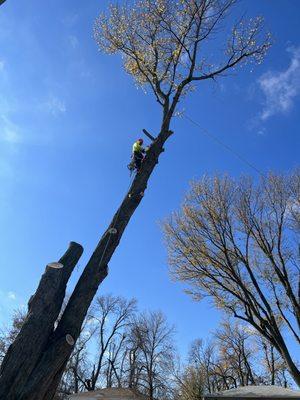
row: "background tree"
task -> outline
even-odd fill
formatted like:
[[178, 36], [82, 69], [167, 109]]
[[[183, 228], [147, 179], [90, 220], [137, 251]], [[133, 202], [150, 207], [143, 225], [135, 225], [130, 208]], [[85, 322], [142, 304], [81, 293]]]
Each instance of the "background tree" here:
[[197, 339], [191, 342], [187, 363], [183, 368], [175, 368], [173, 373], [177, 391], [175, 391], [175, 398], [179, 398], [185, 400], [200, 400], [206, 392], [210, 393], [214, 390], [211, 390], [211, 368], [214, 349], [209, 345], [205, 346], [202, 340]]
[[[181, 364], [174, 348], [174, 332], [164, 316], [160, 312], [139, 313], [135, 309], [135, 302], [111, 295], [106, 295], [96, 299], [95, 305], [88, 314], [84, 322], [80, 336], [75, 346], [54, 399], [66, 400], [71, 394], [89, 390], [101, 355], [101, 322], [103, 325], [102, 330], [103, 344], [109, 338], [118, 319], [117, 315], [124, 315], [120, 310], [128, 309], [128, 305], [132, 304], [133, 308], [129, 323], [125, 323], [112, 337], [102, 358], [100, 371], [95, 388], [112, 387], [130, 387], [148, 396], [152, 385], [155, 400], [200, 400], [204, 394], [250, 384], [276, 384], [282, 386], [290, 385], [291, 379], [283, 360], [276, 350], [267, 341], [245, 325], [235, 323], [231, 319], [221, 324], [219, 328], [211, 334], [209, 342], [205, 343], [199, 339], [192, 341], [185, 363]], [[12, 316], [11, 328], [2, 329], [4, 341], [7, 347], [7, 338], [13, 339], [22, 325], [24, 315], [18, 313]]]
[[[121, 297], [109, 295], [98, 297], [92, 310], [90, 316], [96, 325], [97, 341], [98, 353], [89, 378], [85, 379], [90, 383], [86, 386], [88, 390], [95, 390], [99, 378], [104, 368], [107, 367], [109, 372], [108, 377], [114, 372], [111, 371], [112, 359], [114, 363], [119, 351], [115, 348], [118, 347], [121, 349], [126, 337], [126, 329], [129, 325], [136, 308], [136, 300], [127, 300]], [[109, 359], [106, 358], [106, 354], [109, 354]]]
[[130, 334], [131, 348], [135, 363], [134, 368], [136, 372], [135, 386], [151, 400], [158, 398], [167, 397], [170, 389], [170, 382], [167, 374], [171, 372], [171, 367], [173, 363], [174, 353], [174, 347], [173, 340], [174, 328], [169, 326], [164, 315], [159, 312], [151, 312], [138, 315], [133, 323]]
[[185, 369], [181, 377], [176, 376], [176, 380], [179, 390], [177, 396], [175, 394], [175, 398], [177, 397], [183, 400], [200, 400], [205, 392], [205, 386], [204, 379], [203, 370], [196, 367], [192, 365], [188, 365]]
[[[84, 328], [71, 357], [64, 375], [58, 394], [68, 394], [97, 389], [103, 387], [131, 387], [148, 396], [150, 392], [155, 399], [165, 398], [169, 393], [172, 382], [168, 377], [168, 370], [171, 374], [171, 367], [175, 352], [173, 341], [173, 330], [168, 324], [165, 317], [159, 312], [135, 314], [135, 301], [107, 295], [97, 299], [96, 303], [84, 324], [88, 329]], [[94, 353], [96, 348], [96, 356], [89, 354], [89, 344]]]
[[286, 387], [291, 385], [291, 381], [286, 364], [281, 356], [272, 344], [270, 344], [267, 340], [260, 336], [257, 337], [258, 346], [262, 355], [260, 362], [263, 369], [262, 373], [261, 371], [260, 381], [267, 385], [276, 385]]
[[282, 358], [274, 348], [272, 350], [269, 343], [263, 338], [255, 333], [253, 329], [248, 329], [246, 324], [237, 323], [230, 319], [220, 325], [218, 329], [212, 333], [209, 342], [205, 343], [199, 339], [194, 340], [191, 344], [186, 364], [173, 370], [173, 377], [175, 384], [174, 399], [189, 400], [200, 400], [207, 393], [213, 393], [238, 387], [255, 384], [258, 385], [263, 384], [267, 385], [274, 384], [285, 387], [290, 384], [290, 377], [285, 364]]
[[[118, 53], [123, 56], [125, 68], [140, 86], [151, 88], [156, 99], [162, 108], [162, 113], [160, 129], [146, 156], [141, 169], [133, 181], [128, 193], [115, 214], [110, 225], [104, 233], [78, 281], [58, 324], [53, 328], [61, 309], [68, 280], [82, 252], [82, 246], [73, 243], [59, 262], [65, 267], [60, 270], [47, 269], [29, 305], [29, 313], [20, 333], [4, 358], [0, 373], [0, 398], [26, 400], [47, 400], [53, 397], [81, 329], [87, 311], [100, 284], [107, 275], [107, 266], [120, 241], [126, 227], [144, 195], [148, 181], [171, 134], [170, 125], [180, 98], [193, 88], [193, 83], [216, 78], [239, 65], [243, 65], [248, 61], [261, 62], [270, 44], [269, 38], [262, 35], [262, 22], [260, 18], [251, 20], [249, 25], [242, 20], [230, 27], [226, 33], [220, 31], [225, 17], [235, 4], [235, 0], [139, 0], [128, 6], [111, 6], [108, 15], [100, 15], [95, 25], [95, 37], [100, 49], [108, 53]], [[217, 54], [212, 39], [221, 40], [226, 53]], [[209, 54], [215, 54], [214, 60], [209, 60]]]
[[0, 329], [0, 364], [1, 364], [4, 357], [10, 344], [15, 340], [23, 324], [26, 317], [26, 314], [24, 310], [21, 309], [15, 310], [12, 316], [12, 321], [10, 326], [5, 328]]
[[210, 178], [204, 177], [201, 181], [193, 183], [192, 187], [180, 212], [173, 215], [165, 225], [165, 230], [170, 256], [171, 269], [176, 278], [189, 284], [191, 288], [190, 293], [198, 298], [207, 294], [212, 297], [217, 307], [248, 323], [276, 349], [285, 361], [296, 383], [300, 386], [300, 372], [293, 354], [291, 354], [284, 338], [284, 330], [288, 330], [299, 346], [300, 303], [299, 298], [299, 233], [296, 228], [299, 214], [292, 212], [299, 203], [300, 193], [299, 172], [287, 176], [271, 174], [256, 185], [248, 178], [235, 181], [226, 176]]
[[252, 385], [258, 384], [257, 377], [254, 370], [253, 365], [256, 360], [254, 356], [253, 345], [252, 335], [241, 325], [236, 324], [238, 323], [233, 324], [229, 321], [227, 321], [222, 323], [220, 328], [213, 334], [219, 349], [219, 357], [217, 365], [215, 365], [215, 370], [220, 366], [224, 366], [227, 371], [227, 377], [225, 373], [225, 381], [230, 383], [228, 389], [233, 386], [234, 387]]
[[[136, 310], [136, 302], [134, 299], [128, 300], [122, 297], [109, 294], [97, 297], [84, 322], [81, 334], [76, 344], [65, 371], [62, 382], [64, 387], [63, 392], [76, 393], [81, 390], [90, 391], [94, 390], [99, 387], [110, 387], [115, 384], [119, 374], [118, 358], [121, 352], [125, 352], [124, 345], [128, 328]], [[90, 354], [89, 347], [93, 348], [93, 355]]]

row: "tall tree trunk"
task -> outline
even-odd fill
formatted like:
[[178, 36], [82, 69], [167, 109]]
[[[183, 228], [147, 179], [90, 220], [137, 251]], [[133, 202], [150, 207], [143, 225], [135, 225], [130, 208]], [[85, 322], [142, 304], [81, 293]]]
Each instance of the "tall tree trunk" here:
[[[14, 380], [10, 380], [14, 387], [6, 392], [5, 400], [49, 400], [53, 397], [67, 361], [71, 354], [75, 343], [80, 333], [81, 327], [92, 300], [100, 284], [107, 275], [107, 266], [113, 254], [119, 243], [124, 231], [134, 212], [142, 200], [149, 179], [158, 161], [159, 155], [164, 151], [163, 146], [171, 134], [169, 130], [169, 119], [168, 119], [158, 137], [153, 143], [147, 153], [141, 169], [135, 178], [121, 205], [114, 216], [110, 225], [100, 240], [95, 250], [85, 268], [69, 300], [66, 308], [56, 328], [43, 347], [43, 353], [39, 352], [39, 357], [34, 359], [35, 367], [29, 371], [30, 375], [25, 384], [14, 386]], [[61, 302], [52, 297], [52, 301], [61, 307]], [[74, 344], [66, 340], [67, 334], [69, 339], [73, 340]], [[113, 234], [112, 228], [116, 230]], [[0, 396], [1, 400], [5, 398]]]
[[2, 363], [0, 373], [0, 399], [19, 399], [18, 395], [26, 383], [41, 355], [47, 347], [49, 338], [53, 331], [55, 322], [57, 321], [65, 295], [66, 286], [69, 278], [74, 268], [82, 254], [83, 248], [75, 242], [71, 242], [69, 247], [66, 252], [59, 261], [63, 265], [63, 269], [56, 269], [48, 267], [42, 277], [35, 294], [29, 301], [28, 306], [28, 314], [19, 334], [16, 339], [9, 348]]
[[[56, 372], [70, 355], [72, 351], [72, 347], [67, 344], [65, 340], [61, 340], [68, 332], [76, 341], [79, 335], [81, 327], [90, 304], [100, 284], [107, 275], [107, 265], [119, 243], [123, 233], [131, 217], [141, 201], [147, 186], [148, 181], [158, 161], [159, 156], [163, 151], [163, 145], [170, 135], [169, 129], [162, 132], [156, 140], [151, 146], [146, 156], [141, 169], [135, 178], [121, 205], [115, 214], [109, 227], [100, 240], [95, 250], [83, 272], [75, 288], [54, 334], [52, 344], [44, 354], [40, 361], [37, 365], [28, 385], [19, 400], [39, 400], [44, 399], [45, 393], [47, 393], [47, 382], [51, 383], [51, 378], [49, 374], [54, 376]], [[109, 233], [112, 228], [116, 229], [116, 234]]]
[[[48, 389], [43, 398], [43, 400], [52, 400], [57, 392], [57, 390], [61, 380], [63, 374], [66, 366], [67, 364], [67, 360], [66, 362], [57, 373], [54, 377], [51, 383], [48, 388]], [[78, 391], [77, 389], [77, 391], [76, 394]]]

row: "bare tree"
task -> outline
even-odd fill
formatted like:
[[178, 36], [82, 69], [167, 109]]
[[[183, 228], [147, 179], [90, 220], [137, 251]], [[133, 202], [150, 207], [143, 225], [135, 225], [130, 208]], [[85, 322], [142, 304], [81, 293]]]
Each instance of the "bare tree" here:
[[192, 365], [188, 365], [185, 369], [181, 377], [177, 378], [177, 385], [178, 383], [180, 388], [178, 397], [183, 400], [198, 400], [202, 399], [205, 392], [205, 378], [203, 374], [204, 371], [201, 369], [199, 369]]
[[180, 396], [178, 397], [188, 400], [194, 400], [201, 399], [205, 393], [211, 393], [237, 386], [236, 374], [234, 377], [232, 367], [226, 358], [222, 357], [222, 353], [220, 348], [216, 342], [210, 341], [206, 344], [200, 339], [196, 339], [191, 344], [187, 363], [182, 371], [176, 372], [174, 374]]
[[[176, 399], [189, 400], [201, 400], [205, 392], [212, 392], [206, 388], [210, 388], [210, 378], [211, 354], [209, 351], [209, 345], [206, 349], [203, 345], [203, 340], [197, 339], [192, 342], [190, 347], [187, 364], [183, 368], [180, 364], [180, 360], [176, 361], [178, 365], [174, 364], [173, 373], [173, 378], [175, 382], [175, 392], [173, 397]], [[208, 357], [207, 358], [205, 353], [207, 349], [207, 353]]]
[[[152, 393], [153, 398], [165, 398], [170, 388], [171, 380], [167, 378], [168, 372], [171, 377], [171, 367], [174, 356], [173, 335], [173, 329], [168, 324], [164, 316], [160, 312], [152, 313], [135, 314], [135, 300], [127, 301], [120, 297], [109, 295], [98, 298], [85, 325], [89, 327], [89, 333], [85, 328], [76, 345], [66, 370], [61, 388], [60, 393], [76, 393], [81, 390], [93, 390], [99, 387], [130, 387], [147, 394]], [[92, 338], [92, 344], [91, 348], [96, 349], [96, 357], [91, 357], [86, 345]]]
[[135, 383], [135, 387], [148, 396], [152, 400], [155, 398], [167, 397], [170, 382], [167, 377], [170, 372], [174, 356], [173, 332], [173, 328], [168, 325], [165, 317], [159, 312], [151, 312], [139, 315], [133, 324], [130, 335], [131, 347], [134, 360], [133, 370], [136, 376], [130, 378]]
[[269, 344], [267, 340], [256, 334], [253, 328], [248, 328], [246, 324], [235, 323], [231, 320], [221, 323], [220, 328], [213, 332], [209, 342], [205, 343], [198, 338], [191, 343], [186, 365], [173, 370], [173, 378], [176, 384], [174, 398], [182, 400], [200, 400], [207, 393], [214, 393], [222, 390], [226, 390], [240, 386], [265, 384], [266, 385], [275, 384], [286, 387], [290, 384], [287, 368], [283, 360], [274, 347]]
[[220, 328], [213, 334], [219, 349], [219, 355], [218, 364], [227, 367], [228, 375], [226, 381], [230, 382], [230, 386], [236, 387], [241, 386], [253, 385], [257, 383], [257, 378], [252, 364], [255, 362], [253, 348], [254, 343], [252, 335], [245, 329], [245, 327], [236, 323], [232, 324], [230, 320], [222, 323]]
[[260, 377], [261, 382], [268, 385], [277, 385], [285, 387], [290, 386], [291, 382], [290, 377], [286, 364], [281, 356], [272, 344], [270, 344], [267, 340], [260, 336], [258, 336], [257, 339], [258, 346], [262, 355], [260, 362], [262, 366], [263, 370]]
[[[160, 130], [147, 153], [141, 169], [135, 177], [129, 190], [87, 264], [69, 300], [66, 308], [58, 325], [53, 329], [61, 308], [68, 280], [82, 252], [82, 247], [74, 242], [59, 262], [65, 267], [60, 270], [47, 269], [34, 296], [30, 302], [28, 318], [13, 346], [9, 349], [3, 361], [0, 373], [0, 398], [26, 400], [45, 400], [52, 399], [79, 334], [84, 318], [100, 284], [107, 275], [107, 266], [133, 214], [143, 198], [148, 182], [166, 142], [171, 135], [170, 125], [180, 99], [192, 88], [194, 83], [210, 79], [216, 79], [228, 71], [249, 61], [261, 62], [270, 44], [269, 37], [262, 34], [262, 22], [260, 18], [254, 19], [248, 24], [241, 20], [229, 29], [228, 35], [221, 31], [225, 17], [235, 4], [235, 0], [138, 0], [130, 6], [119, 7], [112, 5], [108, 14], [99, 16], [95, 25], [95, 37], [100, 49], [110, 54], [117, 53], [123, 56], [125, 68], [142, 87], [150, 87], [162, 110]], [[219, 32], [225, 50], [224, 54], [217, 54], [213, 40]], [[209, 60], [210, 53], [216, 54], [215, 60]]]
[[[66, 393], [68, 387], [69, 392], [77, 393], [80, 390], [84, 390], [91, 391], [96, 389], [98, 385], [101, 387], [105, 386], [110, 387], [119, 375], [118, 357], [122, 351], [126, 351], [123, 347], [126, 337], [126, 332], [134, 315], [136, 308], [136, 300], [127, 300], [119, 296], [114, 296], [109, 294], [97, 298], [88, 315], [83, 326], [82, 331], [69, 361], [63, 377], [64, 389]], [[92, 342], [94, 356], [90, 357], [88, 345]]]
[[199, 378], [203, 377], [203, 393], [211, 393], [237, 386], [234, 378], [232, 375], [231, 365], [221, 357], [221, 352], [217, 342], [212, 339], [206, 343], [199, 339], [193, 341], [190, 348], [188, 360], [188, 368], [192, 368], [196, 371]]
[[0, 329], [0, 364], [1, 364], [4, 357], [10, 344], [15, 340], [23, 324], [26, 317], [26, 313], [22, 309], [19, 309], [15, 310], [12, 316], [12, 320], [10, 326], [5, 328]]
[[295, 213], [290, 212], [299, 202], [300, 195], [299, 172], [287, 176], [270, 175], [255, 186], [251, 180], [246, 178], [236, 181], [226, 177], [204, 178], [199, 182], [194, 183], [181, 211], [175, 214], [165, 225], [165, 229], [170, 255], [171, 268], [174, 276], [190, 285], [192, 295], [199, 299], [203, 295], [208, 295], [213, 298], [216, 306], [243, 321], [247, 322], [277, 350], [285, 361], [295, 382], [300, 386], [300, 373], [293, 355], [289, 350], [284, 337], [284, 330], [288, 330], [299, 345], [299, 327], [300, 315], [299, 292], [299, 262], [298, 249], [299, 239], [298, 232], [295, 228]]
[[131, 319], [136, 309], [136, 300], [127, 300], [118, 296], [107, 295], [98, 297], [91, 313], [91, 317], [96, 325], [98, 337], [97, 341], [98, 349], [98, 353], [96, 362], [93, 366], [89, 382], [90, 382], [88, 390], [95, 390], [99, 378], [103, 368], [109, 364], [111, 365], [111, 359], [106, 359], [106, 353], [112, 358], [112, 345], [117, 345], [116, 337], [120, 336], [119, 344], [121, 347], [126, 337], [126, 328], [128, 328]]
[[123, 371], [124, 365], [124, 360], [126, 356], [126, 333], [123, 333], [123, 335], [119, 336], [119, 340], [115, 339], [111, 341], [108, 351], [108, 359], [107, 366], [105, 374], [106, 382], [106, 387], [112, 387], [116, 386], [118, 387], [122, 387], [122, 377], [124, 370]]

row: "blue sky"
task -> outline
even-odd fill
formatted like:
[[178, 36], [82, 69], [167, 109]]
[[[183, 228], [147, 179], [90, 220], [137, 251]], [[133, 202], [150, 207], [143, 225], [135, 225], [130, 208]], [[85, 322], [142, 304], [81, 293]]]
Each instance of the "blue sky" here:
[[[129, 160], [132, 142], [141, 135], [142, 127], [155, 133], [160, 123], [160, 111], [153, 97], [137, 90], [131, 78], [123, 71], [120, 58], [100, 54], [92, 36], [93, 23], [99, 12], [106, 9], [109, 1], [103, 0], [51, 2], [8, 0], [0, 9], [0, 264], [0, 323], [7, 323], [13, 309], [27, 302], [37, 285], [46, 264], [59, 258], [72, 239], [84, 245], [85, 252], [70, 282], [71, 290], [88, 258], [128, 188], [129, 178], [126, 166]], [[206, 82], [182, 104], [187, 115], [262, 170], [288, 171], [299, 165], [300, 84], [300, 11], [298, 0], [243, 0], [239, 6], [239, 13], [246, 11], [249, 17], [261, 14], [265, 16], [267, 28], [273, 33], [274, 44], [264, 63], [252, 71], [246, 68], [215, 83]], [[137, 298], [141, 309], [162, 310], [176, 327], [179, 348], [185, 352], [190, 341], [198, 337], [205, 338], [217, 326], [220, 316], [207, 301], [195, 303], [183, 293], [181, 285], [172, 282], [168, 274], [167, 259], [159, 222], [179, 206], [191, 180], [205, 173], [226, 172], [232, 175], [248, 174], [258, 177], [253, 170], [205, 136], [185, 119], [175, 118], [173, 125], [175, 134], [170, 140], [149, 185], [145, 198], [134, 216], [110, 265], [110, 273], [98, 292]]]

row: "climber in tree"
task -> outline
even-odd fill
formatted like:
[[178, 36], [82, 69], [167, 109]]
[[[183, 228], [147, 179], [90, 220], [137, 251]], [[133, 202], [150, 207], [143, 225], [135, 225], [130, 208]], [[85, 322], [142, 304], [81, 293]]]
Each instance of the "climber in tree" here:
[[144, 139], [140, 138], [133, 144], [132, 151], [132, 155], [135, 167], [138, 172], [140, 168], [143, 160], [144, 159], [144, 155], [146, 151], [143, 146], [143, 140]]
[[133, 144], [132, 151], [132, 160], [130, 164], [129, 163], [128, 167], [132, 172], [135, 168], [137, 172], [140, 170], [142, 162], [143, 161], [146, 150], [145, 149], [143, 146], [143, 140], [144, 139], [140, 138]]

